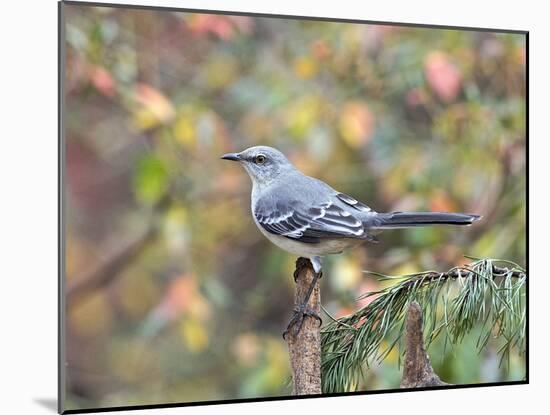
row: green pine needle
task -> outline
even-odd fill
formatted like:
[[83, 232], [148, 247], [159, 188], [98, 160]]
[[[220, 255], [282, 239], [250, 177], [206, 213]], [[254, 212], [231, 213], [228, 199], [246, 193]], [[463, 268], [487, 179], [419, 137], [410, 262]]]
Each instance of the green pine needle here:
[[[408, 306], [414, 299], [423, 307], [426, 348], [439, 335], [445, 335], [445, 344], [456, 345], [478, 324], [482, 328], [476, 344], [479, 350], [483, 349], [492, 338], [503, 338], [503, 344], [499, 351], [501, 362], [508, 361], [513, 349], [523, 355], [525, 351], [526, 317], [525, 308], [525, 295], [526, 271], [517, 264], [503, 260], [471, 258], [477, 260], [466, 266], [454, 268], [444, 273], [432, 271], [397, 277], [371, 273], [383, 280], [398, 281], [394, 285], [376, 292], [366, 293], [361, 298], [373, 298], [372, 302], [352, 315], [332, 320], [322, 331], [322, 380], [324, 393], [333, 393], [353, 390], [364, 375], [364, 370], [374, 362], [379, 363], [399, 344], [404, 340], [405, 318]], [[390, 346], [382, 347], [383, 343]]]

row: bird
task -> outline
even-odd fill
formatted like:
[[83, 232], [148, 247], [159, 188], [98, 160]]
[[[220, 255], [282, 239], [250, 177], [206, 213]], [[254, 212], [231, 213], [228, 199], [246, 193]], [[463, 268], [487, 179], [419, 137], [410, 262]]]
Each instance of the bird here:
[[275, 245], [292, 254], [309, 259], [315, 274], [305, 297], [294, 311], [294, 315], [283, 335], [284, 338], [295, 324], [299, 333], [305, 316], [310, 316], [322, 321], [318, 315], [306, 307], [317, 280], [322, 277], [322, 260], [326, 255], [339, 254], [366, 241], [377, 242], [377, 234], [384, 230], [437, 225], [470, 225], [482, 217], [475, 214], [436, 212], [399, 212], [379, 213], [351, 196], [336, 190], [321, 180], [306, 175], [296, 168], [283, 153], [274, 148], [266, 146], [253, 146], [240, 152], [224, 154], [221, 159], [239, 162], [244, 168], [252, 180], [251, 201], [251, 210], [254, 222], [262, 234]]

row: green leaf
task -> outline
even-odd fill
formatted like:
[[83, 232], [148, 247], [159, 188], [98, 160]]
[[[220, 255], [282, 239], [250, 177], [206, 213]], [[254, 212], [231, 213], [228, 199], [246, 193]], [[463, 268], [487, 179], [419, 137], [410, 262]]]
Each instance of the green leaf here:
[[169, 180], [168, 168], [163, 160], [155, 156], [149, 156], [142, 159], [137, 163], [137, 167], [134, 178], [134, 191], [138, 201], [145, 204], [154, 204], [165, 194], [168, 188], [168, 178]]

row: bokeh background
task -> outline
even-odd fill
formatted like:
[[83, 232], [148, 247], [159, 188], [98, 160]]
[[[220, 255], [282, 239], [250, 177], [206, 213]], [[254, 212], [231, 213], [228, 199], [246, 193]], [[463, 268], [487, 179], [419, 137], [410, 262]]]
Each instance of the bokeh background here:
[[[526, 187], [525, 36], [514, 34], [327, 22], [65, 5], [64, 125], [66, 165], [66, 409], [74, 408], [260, 397], [290, 394], [290, 372], [286, 347], [280, 335], [292, 312], [294, 257], [270, 245], [257, 230], [250, 216], [249, 179], [240, 166], [218, 159], [223, 153], [261, 144], [278, 147], [302, 170], [381, 211], [402, 210], [462, 211], [485, 215], [483, 221], [468, 229], [434, 228], [393, 231], [381, 234], [380, 241], [328, 259], [322, 284], [322, 304], [334, 317], [342, 316], [365, 304], [355, 299], [361, 294], [382, 287], [362, 270], [401, 274], [431, 269], [443, 270], [469, 261], [463, 255], [508, 259], [526, 265]], [[436, 372], [450, 384], [523, 379], [525, 373], [523, 357], [514, 354], [509, 365], [500, 366], [495, 344], [477, 353], [475, 331], [460, 346], [444, 349], [438, 341], [429, 350]], [[400, 378], [397, 349], [382, 364], [367, 370], [363, 389], [397, 388]]]

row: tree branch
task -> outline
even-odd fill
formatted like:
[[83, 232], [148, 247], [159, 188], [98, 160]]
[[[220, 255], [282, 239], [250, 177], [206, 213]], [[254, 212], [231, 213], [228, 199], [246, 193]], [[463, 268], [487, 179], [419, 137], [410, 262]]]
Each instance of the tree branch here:
[[153, 239], [157, 232], [157, 228], [151, 224], [148, 229], [141, 235], [111, 255], [96, 267], [67, 286], [65, 295], [67, 308], [70, 308], [80, 300], [105, 286], [109, 285], [120, 272], [128, 265], [132, 263], [134, 259], [138, 257], [150, 241]]
[[[294, 330], [290, 330], [286, 337], [288, 345], [290, 360], [293, 376], [293, 394], [298, 395], [321, 394], [321, 338], [319, 322], [315, 319], [307, 316], [304, 319], [303, 325], [299, 333], [295, 334]], [[296, 309], [306, 294], [315, 274], [309, 260], [299, 257], [296, 263], [297, 276], [296, 281], [295, 304]], [[317, 281], [308, 303], [310, 309], [318, 314], [320, 313], [320, 293], [319, 284]]]
[[65, 302], [67, 309], [78, 303], [81, 299], [112, 283], [116, 277], [142, 253], [147, 246], [159, 233], [159, 218], [168, 208], [172, 202], [170, 195], [165, 195], [153, 206], [151, 215], [148, 221], [147, 227], [142, 234], [128, 242], [115, 252], [110, 255], [93, 269], [68, 284], [65, 289]]
[[441, 381], [437, 374], [433, 371], [428, 354], [425, 350], [423, 336], [423, 324], [422, 311], [420, 305], [415, 301], [409, 305], [407, 314], [406, 327], [406, 351], [404, 368], [400, 388], [409, 388], [447, 385], [447, 383]]

